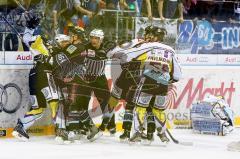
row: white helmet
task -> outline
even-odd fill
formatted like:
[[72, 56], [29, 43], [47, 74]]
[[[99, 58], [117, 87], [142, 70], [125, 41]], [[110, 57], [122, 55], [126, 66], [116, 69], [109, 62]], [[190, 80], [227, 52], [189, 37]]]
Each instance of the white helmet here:
[[99, 29], [95, 29], [91, 31], [89, 35], [91, 38], [91, 36], [95, 37], [99, 37], [101, 41], [102, 41], [104, 37], [104, 33], [103, 30]]
[[64, 41], [69, 41], [70, 39], [70, 37], [64, 34], [57, 34], [55, 37], [56, 42], [59, 43], [63, 42]]

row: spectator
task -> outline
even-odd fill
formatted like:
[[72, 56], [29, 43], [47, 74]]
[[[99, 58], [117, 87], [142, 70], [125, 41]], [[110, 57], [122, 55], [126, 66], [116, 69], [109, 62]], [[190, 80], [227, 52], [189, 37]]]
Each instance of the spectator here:
[[132, 10], [133, 10], [138, 14], [136, 15], [140, 15], [140, 10], [139, 9], [140, 7], [138, 2], [137, 1], [139, 0], [120, 0], [120, 5], [121, 9]]
[[[81, 4], [83, 8], [90, 11], [96, 15], [98, 13], [100, 6], [103, 7], [107, 6], [106, 5], [106, 3], [102, 0], [90, 0], [88, 1], [82, 0], [82, 3]], [[99, 17], [96, 18], [96, 17], [93, 19], [91, 18], [93, 18], [93, 17], [94, 16], [90, 17], [86, 15], [83, 15], [82, 19], [85, 25], [90, 26], [90, 18], [91, 19], [92, 19], [92, 20], [91, 23], [92, 22], [98, 21]]]
[[90, 1], [78, 0], [71, 0], [68, 2], [71, 3], [70, 1], [73, 1], [73, 4], [76, 11], [83, 15], [87, 15], [90, 18], [92, 18], [94, 14], [93, 10], [94, 11], [96, 11], [95, 4], [97, 2], [93, 3], [95, 2], [88, 0]]
[[0, 12], [3, 14], [7, 15], [10, 11], [12, 9], [16, 8], [17, 6], [15, 2], [13, 1], [15, 0], [0, 0]]
[[48, 35], [50, 36], [45, 38], [51, 39], [59, 32], [63, 32], [63, 29], [59, 26], [61, 26], [62, 22], [63, 21], [61, 16], [58, 17], [59, 12], [61, 9], [61, 0], [59, 4], [59, 0], [45, 0], [44, 7], [45, 5], [44, 11], [44, 15], [41, 21], [41, 29], [44, 35]]
[[[198, 1], [196, 5], [192, 5], [190, 9], [189, 7], [188, 14], [189, 18], [194, 19], [192, 18], [201, 19], [205, 19], [213, 22], [227, 20], [232, 21], [234, 18], [234, 3], [219, 1], [210, 0], [206, 1]], [[186, 9], [186, 6], [185, 7]]]
[[158, 17], [158, 10], [157, 5], [158, 7], [158, 2], [155, 0], [143, 0], [143, 3], [141, 9], [141, 15], [145, 17], [147, 16], [149, 19], [150, 20], [152, 20], [153, 17]]
[[[178, 16], [178, 18], [179, 22], [183, 22], [184, 18], [183, 20], [183, 5], [182, 0], [173, 0], [168, 0], [169, 5], [171, 8], [171, 3], [174, 4], [175, 4], [176, 1], [177, 1], [177, 7], [178, 9], [169, 8], [166, 10], [168, 14], [167, 13], [168, 18], [174, 18]], [[158, 2], [159, 16], [161, 20], [164, 20], [165, 18], [163, 12], [163, 6], [164, 0], [159, 0]], [[171, 17], [172, 13], [174, 13], [173, 17], [172, 15]]]
[[240, 19], [240, 0], [236, 0], [238, 1], [234, 3], [234, 18], [233, 16], [234, 19], [239, 21]]
[[221, 9], [218, 13], [218, 17], [219, 19], [217, 20], [223, 20], [231, 22], [229, 23], [235, 22], [240, 20], [239, 18], [240, 12], [240, 1], [238, 0], [234, 1], [236, 2], [229, 3], [225, 2], [225, 4], [223, 1]]
[[117, 9], [117, 7], [119, 0], [106, 0], [106, 8], [109, 9]]
[[97, 13], [100, 7], [101, 8], [106, 8], [106, 4], [104, 0], [90, 0], [89, 5], [85, 8], [95, 13]]
[[[4, 17], [5, 18], [3, 19], [1, 18], [2, 23], [5, 25], [5, 29], [1, 31], [7, 32], [5, 31], [10, 32], [6, 37], [5, 35], [5, 41], [1, 32], [0, 39], [0, 48], [1, 50], [12, 51], [17, 51], [18, 49], [18, 40], [16, 34], [12, 33], [11, 30], [11, 29], [8, 23], [6, 23], [4, 19], [6, 19], [8, 19], [8, 15], [11, 10], [16, 8], [17, 6], [13, 0], [8, 0], [10, 1], [0, 1], [0, 15]], [[2, 45], [4, 45], [4, 49], [3, 50]], [[10, 21], [11, 24], [14, 24], [12, 23], [14, 22]], [[5, 32], [4, 34], [6, 35]]]
[[[85, 19], [85, 23], [88, 23], [90, 18], [92, 18], [94, 14], [95, 13], [90, 10], [89, 11], [90, 2], [92, 1], [88, 0], [89, 1], [81, 0], [66, 0], [64, 5], [61, 6], [63, 6], [59, 14], [60, 15], [61, 15], [66, 19], [67, 23], [67, 24], [64, 25], [77, 25], [79, 23], [78, 21], [83, 18], [84, 21]], [[95, 5], [91, 5], [92, 7]], [[84, 24], [83, 26], [80, 27], [84, 27]], [[84, 16], [85, 15], [87, 16]]]
[[18, 51], [18, 48], [19, 44], [17, 35], [14, 33], [9, 33], [5, 38], [4, 44], [5, 50], [6, 51]]
[[2, 40], [3, 42], [3, 34], [0, 30], [0, 51], [3, 51]]
[[183, 9], [184, 14], [186, 14], [187, 15], [190, 9], [194, 6], [196, 6], [197, 2], [197, 0], [183, 0], [184, 11]]

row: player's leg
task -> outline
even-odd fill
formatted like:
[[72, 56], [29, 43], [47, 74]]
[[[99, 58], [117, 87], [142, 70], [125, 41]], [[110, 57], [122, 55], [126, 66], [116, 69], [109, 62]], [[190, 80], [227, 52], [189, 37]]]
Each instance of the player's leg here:
[[113, 136], [116, 132], [116, 126], [115, 119], [115, 115], [114, 113], [109, 122], [110, 123], [108, 123], [106, 128], [108, 129], [109, 133]]
[[61, 100], [59, 102], [58, 110], [57, 110], [55, 123], [56, 125], [55, 130], [56, 136], [55, 140], [58, 142], [62, 142], [66, 140], [68, 140], [68, 131], [66, 129], [66, 119], [67, 113], [65, 113], [69, 110], [67, 110], [67, 106], [65, 102]]
[[123, 83], [125, 78], [124, 73], [122, 73], [119, 78], [118, 78], [113, 86], [112, 93], [111, 91], [111, 96], [108, 103], [108, 109], [109, 113], [105, 114], [103, 117], [103, 121], [100, 127], [103, 130], [107, 127], [111, 134], [115, 134], [116, 130], [115, 117], [114, 110], [117, 105], [118, 104], [120, 99], [125, 99], [128, 91], [129, 87], [128, 83]]
[[29, 139], [29, 137], [26, 131], [29, 127], [30, 127], [39, 119], [43, 116], [43, 112], [44, 110], [47, 106], [47, 102], [49, 103], [54, 102], [56, 106], [56, 101], [58, 100], [58, 96], [52, 91], [50, 90], [54, 89], [49, 85], [49, 75], [42, 71], [45, 69], [40, 66], [42, 65], [37, 65], [32, 69], [30, 70], [29, 77], [29, 85], [30, 99], [31, 107], [30, 107], [28, 112], [22, 118], [18, 119], [18, 122], [12, 134], [12, 135], [16, 137], [24, 140]]
[[119, 136], [120, 140], [122, 140], [122, 141], [130, 139], [130, 134], [132, 126], [133, 118], [133, 111], [135, 107], [134, 99], [135, 95], [136, 88], [135, 87], [131, 87], [127, 93], [126, 98], [126, 104], [123, 120], [122, 130], [123, 128], [123, 134]]
[[83, 131], [83, 127], [86, 126], [89, 130], [91, 119], [88, 112], [88, 105], [91, 98], [91, 90], [83, 81], [79, 81], [77, 82], [68, 84], [68, 97], [67, 104], [69, 108], [68, 107], [67, 117], [67, 121], [66, 125], [68, 132], [69, 130], [69, 139], [75, 139], [79, 138], [79, 136]]
[[144, 129], [144, 125], [147, 115], [147, 109], [149, 106], [152, 99], [153, 95], [146, 93], [142, 92], [141, 91], [136, 99], [136, 106], [134, 116], [134, 130], [135, 132], [131, 138], [130, 141], [135, 142], [135, 141], [139, 141], [141, 140]]
[[159, 137], [162, 142], [169, 142], [169, 140], [167, 136], [166, 135], [167, 124], [167, 120], [165, 112], [166, 106], [165, 104], [167, 100], [167, 95], [164, 96], [158, 95], [156, 97], [154, 106], [152, 111], [155, 117], [155, 121], [157, 132]]
[[98, 136], [102, 136], [102, 132], [104, 131], [107, 126], [107, 125], [112, 117], [114, 112], [114, 109], [110, 109], [110, 108], [108, 105], [110, 98], [110, 91], [109, 89], [107, 80], [105, 76], [99, 76], [95, 82], [90, 84], [97, 99], [99, 103], [103, 114], [103, 118], [101, 126], [97, 129], [92, 129], [90, 134], [89, 134], [87, 138], [92, 141], [98, 138]]
[[[29, 139], [29, 136], [27, 132], [27, 129], [32, 126], [35, 122], [41, 118], [42, 118], [44, 110], [47, 106], [46, 101], [43, 96], [44, 95], [37, 95], [39, 96], [34, 95], [30, 95], [32, 103], [31, 102], [31, 107], [29, 111], [21, 118], [19, 118], [16, 126], [12, 134], [13, 136], [22, 140], [26, 140]], [[44, 102], [41, 102], [42, 101]]]
[[145, 127], [147, 128], [145, 128], [147, 131], [147, 135], [143, 135], [142, 138], [148, 140], [145, 142], [149, 142], [145, 144], [150, 144], [153, 140], [153, 135], [155, 131], [156, 127], [155, 122], [155, 118], [153, 113], [152, 110], [155, 100], [155, 95], [151, 100], [150, 104], [147, 108], [147, 111], [145, 119]]

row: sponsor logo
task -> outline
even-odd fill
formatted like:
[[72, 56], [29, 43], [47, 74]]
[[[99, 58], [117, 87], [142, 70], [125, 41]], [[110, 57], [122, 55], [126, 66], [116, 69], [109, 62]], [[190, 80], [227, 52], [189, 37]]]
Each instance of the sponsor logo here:
[[17, 60], [22, 60], [20, 61], [25, 60], [33, 60], [32, 55], [26, 55], [28, 56], [21, 55], [17, 55], [16, 61]]
[[239, 63], [240, 61], [240, 57], [227, 57], [225, 58], [224, 59], [224, 63], [230, 63], [228, 64], [235, 63]]
[[27, 133], [34, 134], [32, 133], [36, 134], [40, 134], [44, 132], [44, 129], [36, 128], [32, 128], [34, 129], [29, 129], [28, 128]]
[[198, 82], [196, 86], [195, 86], [194, 82], [197, 81], [192, 78], [190, 79], [189, 79], [187, 83], [181, 92], [176, 96], [176, 87], [172, 87], [169, 92], [168, 96], [170, 101], [171, 101], [168, 106], [168, 108], [173, 109], [177, 109], [180, 105], [181, 102], [182, 104], [185, 100], [186, 102], [186, 108], [190, 108], [194, 100], [203, 100], [205, 96], [205, 95], [210, 94], [215, 95], [219, 95], [224, 96], [228, 104], [231, 105], [233, 93], [234, 93], [236, 89], [235, 90], [234, 82], [231, 82], [230, 85], [228, 85], [224, 82], [219, 83], [219, 87], [204, 87], [204, 80], [202, 77]]
[[94, 50], [89, 49], [88, 52], [88, 57], [95, 57], [95, 53], [96, 54]]
[[[22, 92], [20, 88], [17, 84], [13, 83], [9, 83], [4, 85], [0, 84], [0, 93], [1, 91], [0, 100], [0, 112], [5, 111], [3, 112], [10, 113], [8, 114], [14, 113], [20, 108], [22, 101]], [[14, 100], [10, 100], [13, 99], [14, 97]]]

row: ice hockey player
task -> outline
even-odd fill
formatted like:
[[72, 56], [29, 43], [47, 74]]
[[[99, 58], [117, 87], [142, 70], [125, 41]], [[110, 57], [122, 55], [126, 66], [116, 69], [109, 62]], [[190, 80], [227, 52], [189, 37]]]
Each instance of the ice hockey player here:
[[[132, 123], [132, 112], [134, 108], [134, 104], [132, 102], [133, 95], [134, 91], [130, 91], [132, 86], [136, 86], [138, 83], [138, 79], [140, 75], [141, 70], [140, 69], [140, 63], [138, 62], [131, 62], [127, 63], [124, 59], [121, 63], [122, 72], [121, 73], [114, 84], [110, 99], [108, 105], [108, 113], [103, 114], [103, 120], [101, 126], [99, 127], [100, 131], [104, 131], [108, 124], [114, 113], [114, 109], [120, 99], [123, 99], [127, 101], [124, 117], [123, 126], [124, 132], [120, 137], [121, 140], [125, 140], [130, 138], [130, 134]], [[118, 46], [117, 46], [112, 50], [108, 52], [108, 58], [119, 59], [123, 59], [121, 52], [128, 49], [145, 42], [149, 41], [151, 36], [151, 31], [152, 27], [150, 26], [145, 29], [145, 39], [133, 39], [132, 41], [124, 43]]]
[[[175, 58], [175, 51], [170, 47], [166, 45], [162, 44], [158, 42], [154, 42], [150, 43], [144, 43], [137, 47], [134, 47], [124, 52], [125, 55], [130, 55], [125, 59], [130, 60], [139, 60], [144, 62], [143, 76], [142, 74], [138, 87], [134, 90], [136, 90], [135, 94], [135, 98], [133, 102], [137, 105], [135, 109], [136, 113], [136, 116], [141, 127], [136, 130], [140, 130], [134, 134], [131, 140], [133, 141], [137, 138], [141, 138], [142, 130], [142, 126], [147, 108], [152, 101], [154, 104], [152, 112], [155, 117], [155, 123], [161, 140], [167, 140], [165, 137], [166, 123], [166, 119], [162, 117], [164, 117], [164, 113], [162, 113], [165, 109], [164, 103], [167, 99], [167, 92], [169, 83], [173, 82], [178, 81], [181, 76], [181, 70], [179, 65]], [[149, 133], [149, 139], [154, 135]], [[130, 54], [130, 52], [134, 52], [134, 54]]]
[[[143, 130], [147, 130], [147, 135], [142, 131], [141, 138], [143, 139], [144, 143], [145, 144], [149, 144], [152, 142], [153, 138], [153, 134], [155, 131], [156, 126], [155, 123], [155, 117], [152, 111], [153, 108], [155, 103], [153, 101], [149, 103], [149, 105], [146, 110], [147, 110], [147, 113], [145, 113], [145, 117], [144, 118], [145, 120], [141, 126], [141, 129]], [[151, 42], [158, 42], [163, 43], [164, 41], [164, 39], [167, 34], [167, 32], [165, 28], [160, 28], [155, 26], [153, 27], [152, 28], [152, 35]], [[164, 142], [168, 142], [169, 141], [164, 132], [163, 134], [159, 134], [160, 139]], [[139, 138], [141, 137], [136, 134], [131, 138], [131, 141], [135, 141], [139, 139], [139, 142], [141, 139]], [[138, 119], [136, 114], [134, 120], [136, 121], [133, 123], [137, 124], [138, 123]], [[167, 116], [166, 115], [164, 111], [164, 109], [162, 113], [163, 117]], [[139, 127], [135, 126], [135, 127], [139, 133]], [[166, 118], [162, 118], [163, 120]], [[165, 126], [164, 124], [163, 126]]]
[[86, 45], [85, 50], [81, 54], [82, 57], [84, 57], [83, 64], [83, 68], [79, 74], [79, 77], [76, 82], [78, 84], [73, 86], [75, 87], [74, 91], [75, 95], [71, 100], [71, 107], [70, 105], [72, 111], [78, 112], [81, 122], [85, 125], [91, 125], [91, 132], [86, 138], [92, 141], [99, 136], [103, 135], [98, 128], [94, 124], [88, 113], [88, 108], [89, 102], [91, 98], [92, 92], [93, 92], [97, 99], [100, 104], [101, 109], [103, 113], [107, 112], [106, 110], [110, 95], [110, 91], [108, 86], [108, 82], [105, 73], [105, 68], [107, 57], [107, 53], [109, 48], [105, 48], [103, 44], [104, 34], [101, 29], [95, 29], [90, 32], [89, 36], [90, 40], [89, 44]]
[[191, 111], [191, 118], [193, 130], [196, 131], [204, 133], [210, 133], [214, 134], [225, 135], [229, 133], [233, 130], [233, 124], [234, 114], [229, 105], [225, 100], [223, 96], [220, 96], [208, 95], [201, 101], [193, 104]]
[[30, 49], [34, 56], [34, 65], [29, 74], [29, 78], [30, 106], [29, 111], [25, 114], [23, 118], [18, 119], [18, 122], [12, 133], [13, 136], [20, 139], [25, 141], [29, 139], [29, 134], [25, 131], [36, 122], [35, 121], [41, 118], [46, 107], [49, 105], [52, 111], [52, 117], [54, 120], [56, 116], [56, 112], [58, 105], [58, 100], [59, 98], [54, 80], [53, 79], [51, 71], [52, 67], [49, 63], [49, 50], [46, 48], [40, 35], [35, 34], [40, 20], [37, 16], [33, 16], [27, 22], [27, 27], [24, 34], [23, 39], [25, 44], [30, 47]]
[[[61, 120], [64, 125], [66, 119], [66, 126], [62, 126], [57, 129], [56, 134], [56, 140], [59, 142], [64, 141], [69, 139], [69, 130], [72, 134], [74, 130], [78, 130], [80, 124], [79, 114], [76, 118], [74, 111], [71, 111], [71, 103], [70, 99], [73, 95], [73, 91], [72, 89], [76, 79], [77, 79], [83, 68], [83, 62], [84, 58], [81, 56], [81, 52], [85, 50], [85, 45], [87, 41], [86, 37], [85, 32], [82, 28], [78, 27], [69, 27], [69, 33], [70, 37], [66, 35], [60, 34], [56, 35], [55, 39], [57, 43], [57, 47], [54, 47], [52, 55], [53, 57], [53, 74], [57, 84], [63, 94], [67, 94], [64, 99], [64, 109], [63, 107], [64, 112], [60, 113], [61, 115]], [[66, 91], [63, 93], [63, 89]], [[75, 129], [75, 125], [77, 125], [76, 127]]]

